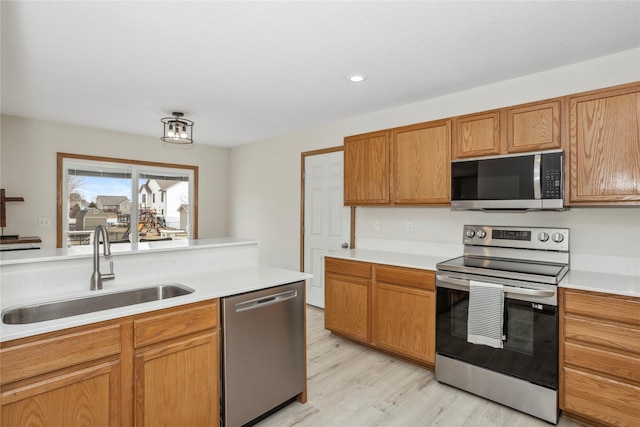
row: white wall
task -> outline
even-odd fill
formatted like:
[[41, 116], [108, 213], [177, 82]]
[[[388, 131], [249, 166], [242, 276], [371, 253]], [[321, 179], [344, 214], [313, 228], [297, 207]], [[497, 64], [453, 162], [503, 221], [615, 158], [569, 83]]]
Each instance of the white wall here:
[[[230, 163], [231, 231], [234, 236], [261, 239], [262, 262], [291, 269], [299, 269], [300, 193], [300, 157], [302, 152], [342, 145], [345, 136], [475, 112], [570, 94], [640, 80], [640, 48], [565, 67], [523, 77], [337, 122], [319, 128], [238, 147], [231, 150]], [[459, 243], [461, 239], [461, 226], [466, 223], [542, 225], [559, 225], [572, 227], [572, 251], [580, 253], [617, 254], [624, 256], [640, 257], [640, 208], [574, 209], [567, 212], [552, 213], [546, 212], [522, 214], [487, 214], [451, 211], [445, 208], [384, 208], [357, 208], [356, 236], [358, 240], [382, 238], [402, 242], [414, 239], [425, 242]], [[408, 237], [404, 227], [407, 221], [415, 221], [416, 230]], [[382, 226], [378, 235], [371, 224], [376, 219], [381, 221]]]
[[[41, 236], [43, 248], [56, 248], [56, 153], [60, 152], [118, 158], [142, 160], [199, 166], [199, 237], [207, 238], [228, 236], [229, 212], [228, 208], [229, 192], [229, 149], [194, 144], [191, 148], [172, 147], [164, 145], [159, 139], [50, 122], [2, 115], [0, 133], [0, 186], [6, 190], [7, 196], [22, 196], [26, 201], [7, 204], [7, 225], [4, 234], [19, 234], [23, 236]], [[51, 226], [43, 228], [38, 227], [38, 218], [50, 218]]]

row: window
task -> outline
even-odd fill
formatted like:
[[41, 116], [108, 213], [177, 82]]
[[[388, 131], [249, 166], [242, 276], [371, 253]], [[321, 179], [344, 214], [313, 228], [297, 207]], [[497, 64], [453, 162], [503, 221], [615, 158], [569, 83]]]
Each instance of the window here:
[[[197, 238], [197, 188], [198, 166], [179, 165], [58, 153], [58, 210], [57, 247], [66, 247], [91, 243], [96, 225], [106, 225], [111, 242], [138, 242], [170, 237], [176, 239]], [[155, 206], [155, 195], [160, 190], [162, 206]], [[152, 205], [147, 205], [147, 197], [151, 193]]]

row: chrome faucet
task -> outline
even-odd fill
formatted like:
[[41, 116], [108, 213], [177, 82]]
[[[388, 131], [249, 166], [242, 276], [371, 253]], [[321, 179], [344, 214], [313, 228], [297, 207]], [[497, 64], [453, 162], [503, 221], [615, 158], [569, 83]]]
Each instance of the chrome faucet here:
[[113, 280], [115, 277], [113, 270], [113, 261], [110, 261], [110, 273], [101, 275], [99, 265], [99, 256], [100, 236], [102, 235], [104, 250], [104, 257], [111, 257], [110, 244], [107, 231], [104, 225], [98, 225], [95, 230], [94, 237], [93, 262], [93, 273], [91, 277], [91, 281], [90, 290], [98, 290], [102, 289], [102, 280]]

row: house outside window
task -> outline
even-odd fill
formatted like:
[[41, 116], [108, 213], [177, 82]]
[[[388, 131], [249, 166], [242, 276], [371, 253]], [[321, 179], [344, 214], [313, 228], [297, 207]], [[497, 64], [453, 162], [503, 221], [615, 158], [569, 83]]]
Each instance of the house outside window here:
[[111, 242], [135, 242], [169, 238], [176, 239], [197, 238], [192, 231], [197, 231], [197, 217], [194, 213], [184, 214], [193, 210], [188, 208], [196, 199], [197, 167], [176, 165], [137, 164], [133, 161], [114, 162], [110, 159], [103, 161], [58, 153], [59, 160], [58, 183], [67, 183], [58, 187], [58, 196], [64, 202], [60, 214], [62, 225], [58, 232], [58, 247], [66, 247], [91, 243], [96, 225], [106, 225]]

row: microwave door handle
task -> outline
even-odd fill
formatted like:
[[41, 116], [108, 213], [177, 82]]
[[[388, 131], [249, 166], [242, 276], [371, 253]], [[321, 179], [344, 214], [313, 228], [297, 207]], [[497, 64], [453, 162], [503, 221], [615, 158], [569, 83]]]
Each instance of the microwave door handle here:
[[[528, 289], [510, 286], [503, 286], [503, 291], [510, 294], [540, 297], [553, 297], [555, 294], [555, 290]], [[470, 281], [465, 279], [460, 279], [442, 276], [443, 275], [437, 275], [437, 279], [441, 282], [446, 284], [455, 285], [450, 288], [460, 289], [461, 288], [469, 289], [470, 285], [469, 286]], [[442, 286], [445, 287], [450, 287], [448, 286]]]
[[540, 154], [535, 154], [534, 157], [533, 175], [534, 197], [535, 200], [540, 200], [542, 192], [541, 189], [541, 171], [542, 161], [541, 163], [542, 155]]

